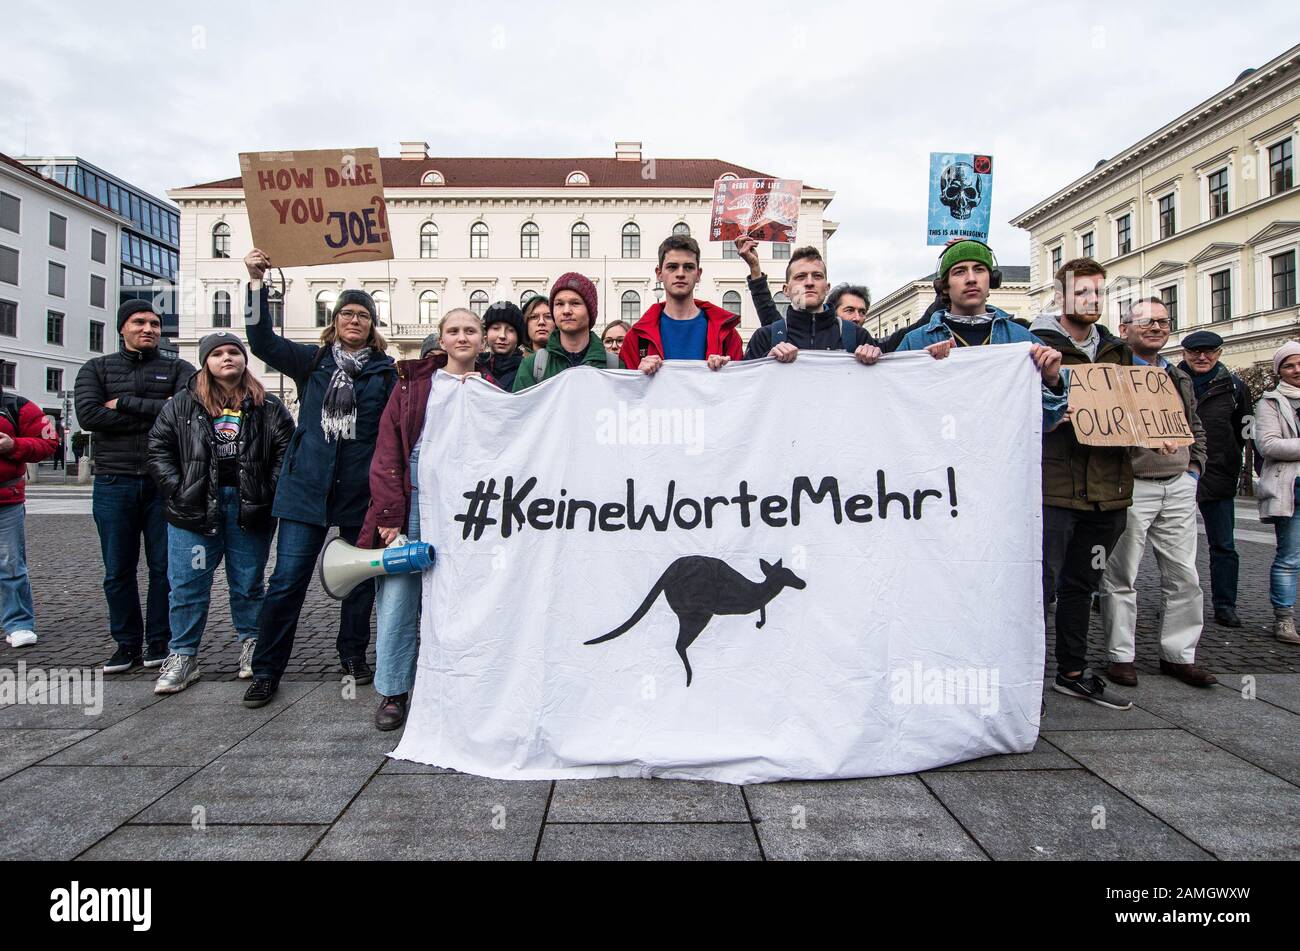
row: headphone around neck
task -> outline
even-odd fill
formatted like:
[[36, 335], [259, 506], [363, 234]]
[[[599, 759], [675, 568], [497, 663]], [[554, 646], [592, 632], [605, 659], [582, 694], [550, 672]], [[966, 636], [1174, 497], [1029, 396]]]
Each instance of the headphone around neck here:
[[[981, 245], [988, 250], [993, 261], [993, 266], [990, 272], [990, 278], [989, 289], [994, 290], [1001, 286], [1003, 276], [998, 261], [996, 254], [991, 247], [985, 242], [970, 238], [964, 238], [963, 241], [969, 241]], [[944, 281], [940, 273], [943, 258], [948, 249], [946, 247], [940, 254], [936, 262], [934, 286], [936, 293], [940, 295], [945, 295], [944, 286]]]

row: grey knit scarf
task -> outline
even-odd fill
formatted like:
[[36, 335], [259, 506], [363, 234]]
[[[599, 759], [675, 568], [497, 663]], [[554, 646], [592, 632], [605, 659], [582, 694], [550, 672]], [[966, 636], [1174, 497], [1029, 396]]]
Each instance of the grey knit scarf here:
[[332, 354], [336, 365], [336, 369], [329, 382], [322, 406], [321, 423], [326, 440], [355, 438], [356, 429], [356, 400], [353, 380], [361, 371], [373, 353], [371, 347], [355, 351], [346, 351], [337, 340], [332, 346]]

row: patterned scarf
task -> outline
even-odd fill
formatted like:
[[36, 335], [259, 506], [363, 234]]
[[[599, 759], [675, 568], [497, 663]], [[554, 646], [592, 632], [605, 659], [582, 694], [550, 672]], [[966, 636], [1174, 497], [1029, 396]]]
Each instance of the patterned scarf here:
[[329, 383], [322, 407], [321, 424], [327, 442], [336, 439], [350, 439], [355, 437], [356, 427], [356, 401], [353, 380], [361, 371], [372, 355], [372, 349], [367, 347], [357, 351], [346, 351], [336, 339], [332, 346], [332, 354], [337, 367]]

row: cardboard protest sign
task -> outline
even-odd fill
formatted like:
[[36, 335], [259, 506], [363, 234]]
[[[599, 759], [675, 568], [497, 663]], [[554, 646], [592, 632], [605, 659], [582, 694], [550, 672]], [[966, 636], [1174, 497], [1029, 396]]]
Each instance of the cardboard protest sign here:
[[239, 154], [245, 199], [254, 245], [267, 253], [273, 265], [280, 267], [351, 262], [361, 260], [386, 260], [394, 257], [386, 214], [380, 157], [376, 148], [247, 153]]
[[1091, 364], [1070, 367], [1069, 407], [1076, 437], [1083, 444], [1095, 446], [1133, 446], [1158, 449], [1165, 441], [1181, 446], [1193, 444], [1194, 440], [1182, 400], [1174, 381], [1164, 369], [1154, 366], [1121, 366], [1110, 364]]
[[746, 234], [760, 241], [792, 242], [796, 233], [802, 185], [801, 181], [765, 178], [717, 180], [714, 186], [710, 235], [712, 241], [728, 242]]
[[972, 238], [987, 242], [991, 216], [992, 180], [992, 156], [979, 154], [931, 153], [927, 244], [943, 245], [953, 238]]

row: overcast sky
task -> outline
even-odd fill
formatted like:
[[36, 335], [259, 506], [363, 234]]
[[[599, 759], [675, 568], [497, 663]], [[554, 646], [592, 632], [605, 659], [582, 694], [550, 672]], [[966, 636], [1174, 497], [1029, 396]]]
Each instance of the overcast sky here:
[[828, 216], [842, 225], [830, 245], [831, 280], [866, 280], [877, 298], [932, 269], [936, 252], [924, 245], [928, 152], [986, 152], [995, 160], [992, 242], [1004, 264], [1027, 264], [1028, 238], [1006, 220], [1229, 84], [1245, 67], [1263, 64], [1300, 40], [1300, 6], [1292, 2], [1151, 4], [1120, 2], [863, 5], [846, 3], [585, 2], [531, 3], [102, 3], [5, 1], [5, 54], [0, 63], [0, 151], [10, 154], [76, 154], [158, 195], [173, 187], [237, 175], [239, 150], [371, 146], [394, 156], [402, 139], [429, 141], [434, 156], [612, 156], [615, 139], [642, 140], [646, 157], [719, 158], [836, 191]]

